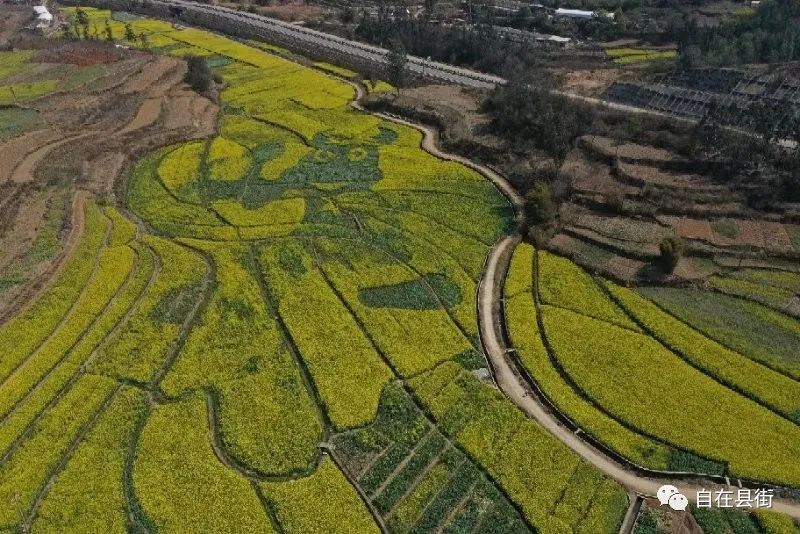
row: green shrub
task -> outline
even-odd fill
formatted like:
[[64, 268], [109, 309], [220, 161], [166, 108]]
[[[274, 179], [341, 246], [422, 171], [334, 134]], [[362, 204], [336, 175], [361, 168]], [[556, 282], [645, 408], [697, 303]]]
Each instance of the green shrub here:
[[211, 71], [204, 58], [192, 55], [186, 57], [187, 67], [187, 73], [185, 74], [184, 81], [189, 84], [192, 89], [197, 92], [204, 92], [209, 90], [213, 81]]
[[683, 254], [683, 242], [678, 236], [671, 236], [663, 239], [659, 244], [660, 256], [660, 260], [663, 267], [666, 271], [671, 273], [675, 269]]
[[530, 190], [526, 195], [526, 211], [531, 221], [537, 224], [547, 223], [555, 217], [556, 211], [556, 205], [549, 185], [539, 180]]

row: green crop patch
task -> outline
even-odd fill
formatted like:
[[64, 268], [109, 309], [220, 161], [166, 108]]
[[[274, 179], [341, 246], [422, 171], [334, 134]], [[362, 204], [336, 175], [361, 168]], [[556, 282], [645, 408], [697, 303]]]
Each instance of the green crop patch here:
[[430, 274], [419, 278], [391, 285], [359, 289], [358, 299], [366, 306], [409, 309], [434, 309], [442, 307], [449, 308], [459, 304], [462, 296], [460, 288], [441, 274]]
[[501, 509], [507, 514], [502, 521], [514, 526], [516, 531], [528, 531], [525, 523], [503, 495], [472, 460], [453, 444], [432, 425], [400, 383], [394, 382], [384, 388], [375, 422], [366, 427], [336, 435], [333, 440], [337, 454], [342, 461], [344, 468], [370, 498], [381, 515], [387, 518], [391, 532], [433, 532], [452, 521], [455, 526], [463, 522], [461, 504], [475, 498], [480, 504], [475, 522], [487, 518], [491, 509]]
[[265, 302], [255, 273], [247, 264], [246, 252], [241, 246], [192, 241], [191, 245], [209, 254], [213, 261], [216, 275], [214, 293], [188, 337], [174, 365], [165, 376], [162, 386], [167, 394], [176, 396], [186, 392], [208, 388], [219, 394], [219, 424], [222, 440], [236, 458], [267, 473], [289, 473], [303, 470], [314, 459], [321, 428], [310, 393], [305, 386], [300, 373]]
[[201, 286], [198, 284], [191, 284], [172, 288], [165, 293], [160, 300], [153, 308], [150, 313], [150, 319], [155, 323], [161, 324], [166, 323], [177, 324], [181, 324], [189, 312], [194, 306], [199, 297]]
[[789, 317], [759, 304], [731, 296], [703, 291], [668, 288], [643, 288], [641, 293], [675, 316], [716, 341], [750, 358], [787, 374], [800, 380], [800, 323]]
[[56, 80], [45, 80], [41, 81], [0, 86], [0, 105], [6, 105], [27, 102], [56, 91], [60, 82]]
[[[506, 403], [500, 393], [484, 384], [454, 363], [446, 363], [429, 372], [411, 380], [411, 387], [436, 420], [470, 457], [490, 474], [524, 512], [526, 518], [536, 529], [546, 531], [569, 528], [584, 532], [602, 532], [610, 528], [618, 528], [627, 506], [624, 493], [620, 487], [601, 476], [572, 478], [576, 469], [593, 471], [560, 442], [533, 423], [514, 407]], [[593, 500], [565, 514], [555, 512], [567, 490], [588, 492], [594, 495]], [[535, 477], [537, 481], [535, 489], [523, 481]], [[604, 529], [596, 530], [595, 522], [604, 524]], [[573, 485], [590, 487], [581, 489]]]
[[133, 438], [136, 426], [146, 415], [146, 399], [143, 392], [132, 388], [123, 388], [91, 431], [77, 448], [45, 497], [32, 525], [33, 530], [47, 532], [82, 531], [123, 531], [127, 520], [126, 514], [125, 491], [120, 473], [125, 469], [125, 460], [129, 444]]
[[150, 414], [140, 436], [133, 472], [133, 483], [137, 498], [146, 516], [155, 524], [166, 530], [181, 531], [196, 529], [221, 532], [242, 529], [249, 532], [273, 533], [270, 522], [253, 486], [242, 476], [228, 469], [218, 461], [211, 446], [204, 399], [197, 395], [192, 395], [179, 402], [159, 406]]
[[669, 469], [674, 471], [685, 472], [691, 472], [720, 475], [724, 475], [726, 468], [724, 463], [706, 459], [687, 451], [672, 450], [669, 459]]
[[308, 477], [281, 483], [262, 483], [260, 487], [269, 503], [273, 506], [283, 532], [290, 534], [302, 534], [339, 532], [380, 533], [379, 529], [355, 490], [335, 465], [327, 459], [321, 463], [316, 472]]
[[758, 523], [754, 515], [748, 514], [743, 511], [734, 509], [703, 508], [699, 508], [692, 506], [690, 509], [699, 526], [706, 532], [733, 532], [745, 534], [758, 534], [763, 532]]
[[653, 304], [634, 292], [609, 283], [607, 286], [615, 299], [639, 321], [661, 343], [693, 364], [721, 383], [766, 406], [777, 413], [792, 417], [800, 409], [800, 383], [774, 371], [741, 355], [706, 337], [663, 311]]
[[[267, 285], [277, 301], [278, 312], [289, 331], [300, 357], [308, 368], [334, 426], [341, 429], [363, 425], [374, 419], [382, 387], [391, 377], [391, 371], [385, 364], [366, 334], [330, 285], [321, 271], [314, 265], [312, 256], [304, 248], [302, 242], [287, 239], [262, 249], [259, 259]], [[339, 350], [346, 345], [347, 351]]]
[[[666, 442], [719, 462], [726, 462], [732, 475], [793, 484], [800, 480], [800, 474], [792, 466], [797, 464], [789, 459], [797, 454], [791, 450], [798, 442], [796, 425], [745, 397], [729, 389], [719, 382], [691, 366], [650, 337], [618, 327], [609, 328], [601, 321], [558, 308], [547, 307], [542, 314], [548, 338], [560, 363], [587, 396], [618, 419], [648, 434], [659, 436]], [[723, 402], [727, 410], [716, 412], [716, 423], [712, 428], [694, 424], [710, 404]], [[765, 439], [780, 439], [785, 445], [765, 456], [757, 445]], [[623, 288], [614, 288], [615, 292], [634, 292]]]
[[43, 125], [38, 111], [30, 109], [12, 108], [4, 108], [0, 109], [0, 140], [3, 140], [20, 135], [24, 133], [35, 129]]
[[534, 289], [539, 282], [533, 274], [534, 247], [523, 243], [515, 250], [506, 282], [505, 291], [506, 300], [505, 311], [508, 330], [523, 366], [535, 380], [552, 402], [583, 428], [601, 442], [638, 464], [657, 469], [668, 469], [670, 462], [670, 448], [661, 444], [631, 430], [599, 409], [583, 397], [580, 391], [576, 391], [550, 358], [538, 322], [538, 313], [535, 303]]
[[612, 300], [607, 297], [592, 279], [590, 275], [568, 259], [556, 256], [547, 252], [539, 252], [538, 257], [539, 292], [544, 303], [572, 310], [585, 315], [627, 328], [634, 330], [640, 329]]
[[761, 302], [768, 305], [781, 310], [788, 306], [795, 296], [794, 290], [764, 282], [763, 278], [755, 280], [744, 278], [735, 278], [715, 275], [709, 278], [709, 282], [716, 288], [726, 293], [744, 297]]

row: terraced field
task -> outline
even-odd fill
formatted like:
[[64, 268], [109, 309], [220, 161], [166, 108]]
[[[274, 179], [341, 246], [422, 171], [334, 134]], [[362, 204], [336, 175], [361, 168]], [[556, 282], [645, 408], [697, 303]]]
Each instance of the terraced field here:
[[[539, 387], [553, 404], [600, 443], [638, 465], [652, 469], [717, 474], [798, 487], [800, 480], [798, 465], [800, 383], [793, 374], [795, 355], [774, 350], [780, 344], [776, 335], [796, 342], [796, 321], [757, 304], [723, 295], [687, 289], [645, 289], [641, 294], [608, 281], [596, 279], [571, 262], [524, 244], [515, 251], [505, 287], [505, 313], [519, 364], [527, 371], [529, 381]], [[735, 329], [746, 324], [755, 330], [752, 336]], [[721, 310], [730, 309], [735, 315], [726, 318]], [[767, 451], [758, 446], [765, 442], [773, 444]]]
[[199, 30], [176, 28], [167, 23], [85, 9], [90, 26], [108, 27], [120, 42], [127, 22], [137, 39], [124, 45], [148, 46], [155, 55], [203, 56], [225, 83], [220, 95], [219, 128], [213, 135], [148, 151], [135, 162], [117, 204], [88, 199], [82, 208], [85, 222], [80, 242], [53, 281], [30, 305], [0, 327], [0, 530], [44, 531], [375, 532], [608, 532], [618, 529], [628, 504], [624, 490], [527, 418], [508, 400], [472, 373], [487, 366], [477, 339], [476, 289], [489, 246], [512, 225], [512, 209], [491, 183], [469, 168], [433, 157], [420, 149], [420, 132], [349, 108], [355, 90], [347, 83], [241, 43]]
[[[115, 152], [137, 131], [153, 132], [152, 139], [111, 157], [92, 155], [84, 163], [113, 164], [118, 187], [89, 188], [84, 180], [65, 180], [42, 206], [48, 222], [33, 247], [59, 265], [49, 282], [0, 327], [0, 531], [107, 532], [508, 532], [618, 532], [630, 503], [623, 488], [518, 409], [494, 384], [478, 337], [477, 294], [490, 246], [513, 228], [513, 209], [496, 187], [472, 169], [421, 150], [422, 134], [413, 128], [353, 109], [352, 72], [326, 63], [294, 64], [269, 45], [246, 44], [197, 29], [96, 9], [83, 9], [89, 28], [109, 28], [118, 44], [147, 49], [120, 85], [122, 93], [148, 90], [124, 123], [108, 130], [120, 139]], [[795, 271], [751, 267], [709, 279], [716, 292], [656, 287], [633, 290], [593, 276], [566, 259], [522, 243], [514, 252], [504, 288], [505, 323], [515, 351], [509, 357], [528, 383], [602, 448], [646, 469], [717, 475], [800, 488], [800, 374], [797, 357], [800, 322], [785, 313], [799, 287]], [[72, 68], [64, 79], [48, 77], [59, 57], [0, 51], [0, 143], [15, 143], [42, 128], [49, 116], [35, 107], [57, 94], [69, 95], [109, 75], [105, 68]], [[793, 520], [777, 514], [707, 515], [693, 513], [706, 532], [796, 532]], [[187, 55], [202, 56], [222, 82], [205, 98], [180, 87], [181, 61]], [[72, 245], [63, 247], [59, 227], [74, 196]], [[27, 155], [9, 169], [9, 175], [40, 172]], [[651, 512], [646, 509], [636, 528], [645, 528]]]

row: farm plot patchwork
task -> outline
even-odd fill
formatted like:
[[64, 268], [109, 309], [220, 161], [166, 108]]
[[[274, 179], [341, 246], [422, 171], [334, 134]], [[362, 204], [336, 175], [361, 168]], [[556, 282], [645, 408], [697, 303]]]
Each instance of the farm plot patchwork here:
[[[765, 276], [749, 276], [745, 273], [742, 277], [720, 276], [713, 276], [708, 280], [712, 286], [722, 292], [759, 302], [778, 310], [791, 313], [800, 318], [800, 306], [796, 297], [798, 290], [785, 287], [787, 281], [791, 284], [796, 284], [796, 280], [792, 278], [786, 279], [778, 279], [774, 276], [769, 278], [778, 281], [769, 283]], [[786, 273], [790, 275], [795, 273]]]
[[322, 430], [313, 402], [291, 355], [292, 349], [284, 339], [264, 300], [246, 249], [239, 245], [186, 241], [191, 245], [209, 254], [213, 262], [215, 290], [202, 315], [192, 329], [174, 364], [165, 376], [161, 385], [167, 395], [178, 396], [186, 392], [201, 389], [212, 390], [219, 399], [218, 424], [223, 443], [239, 461], [264, 473], [287, 474], [304, 470], [315, 457], [316, 445]]
[[627, 507], [627, 497], [618, 485], [584, 462], [563, 444], [528, 419], [496, 390], [482, 383], [470, 373], [453, 362], [448, 362], [410, 381], [410, 386], [426, 410], [430, 412], [436, 422], [462, 449], [494, 478], [508, 496], [522, 511], [525, 517], [539, 532], [611, 532], [617, 530]]
[[[420, 133], [350, 109], [351, 86], [224, 37], [148, 19], [115, 17], [108, 24], [119, 41], [128, 22], [143, 44], [162, 54], [203, 56], [225, 81], [219, 134], [150, 152], [134, 166], [124, 200], [143, 223], [139, 229], [115, 210], [88, 205], [85, 239], [65, 265], [59, 279], [23, 313], [0, 328], [0, 346], [11, 356], [0, 361], [1, 414], [0, 529], [127, 529], [318, 532], [377, 532], [373, 509], [396, 532], [604, 532], [617, 530], [628, 502], [620, 487], [586, 464], [467, 370], [486, 366], [476, 338], [475, 291], [488, 247], [511, 224], [509, 205], [489, 182], [461, 165], [438, 160], [419, 150]], [[704, 465], [706, 472], [726, 463], [731, 473], [792, 484], [800, 477], [788, 462], [797, 456], [791, 387], [767, 368], [749, 378], [724, 366], [749, 361], [704, 338], [705, 346], [685, 332], [676, 340], [702, 348], [675, 355], [642, 332], [656, 329], [634, 311], [618, 306], [588, 274], [554, 256], [541, 255], [540, 273], [535, 273], [532, 249], [521, 248], [509, 280], [508, 314], [535, 321], [534, 331], [508, 320], [525, 365], [541, 367], [545, 391], [602, 441], [649, 466]], [[636, 399], [658, 390], [647, 379], [665, 372], [692, 398], [689, 415], [673, 404], [665, 421], [641, 415], [655, 407], [619, 398], [619, 392], [638, 387]], [[698, 432], [689, 422], [713, 398], [732, 404], [719, 436]], [[758, 440], [777, 439], [779, 450], [759, 464], [754, 444], [735, 444], [744, 419]], [[100, 68], [71, 75], [63, 90], [103, 73]], [[108, 11], [86, 9], [91, 26], [104, 27]], [[604, 335], [597, 349], [604, 366], [582, 349]], [[655, 355], [651, 366], [638, 366], [639, 348]], [[549, 357], [541, 335], [553, 346], [558, 365]], [[532, 297], [541, 278], [541, 312]], [[631, 297], [609, 288], [625, 306]]]
[[[485, 464], [426, 419], [397, 381], [424, 374], [450, 359], [476, 369], [486, 365], [478, 349], [474, 294], [488, 247], [511, 223], [511, 207], [494, 187], [470, 169], [437, 159], [419, 150], [420, 133], [350, 109], [351, 86], [226, 38], [136, 17], [108, 21], [120, 42], [127, 22], [154, 52], [202, 55], [225, 80], [219, 134], [155, 150], [135, 163], [125, 193], [126, 206], [144, 223], [137, 228], [117, 211], [88, 205], [85, 237], [57, 280], [31, 307], [0, 329], [0, 340], [11, 356], [1, 362], [4, 416], [1, 498], [14, 505], [0, 517], [7, 528], [119, 530], [141, 526], [163, 530], [187, 529], [310, 532], [366, 532], [379, 530], [369, 511], [375, 506], [394, 532], [526, 531], [544, 515], [531, 500], [523, 504]], [[361, 501], [366, 482], [350, 471], [345, 437], [372, 432], [381, 442], [369, 453], [397, 459], [398, 473], [371, 474], [373, 487]], [[598, 522], [617, 524], [619, 509], [593, 507]], [[391, 394], [400, 394], [415, 418], [400, 421]], [[413, 430], [424, 424], [425, 441], [417, 448], [399, 435]], [[104, 27], [108, 12], [86, 8], [90, 26]], [[335, 453], [346, 469], [330, 459], [323, 441], [343, 445]], [[103, 71], [99, 68], [71, 77], [71, 87]], [[537, 448], [521, 440], [517, 449], [534, 458]], [[84, 469], [94, 470], [91, 478], [78, 479]]]
[[105, 75], [107, 71], [100, 65], [83, 66], [69, 63], [49, 64], [46, 55], [39, 57], [34, 51], [28, 50], [0, 52], [0, 106], [8, 106], [0, 115], [0, 140], [4, 135], [7, 126], [16, 123], [23, 127], [36, 123], [36, 113], [27, 112], [23, 105], [27, 103], [60, 90], [69, 91], [91, 82]]
[[[796, 469], [798, 426], [726, 387], [692, 367], [653, 339], [621, 328], [604, 326], [600, 321], [557, 308], [544, 307], [543, 319], [549, 342], [565, 370], [587, 395], [618, 419], [647, 434], [657, 436], [666, 442], [720, 462], [727, 463], [732, 474], [744, 477], [797, 485], [800, 477]], [[758, 448], [765, 439], [781, 445], [764, 454]], [[714, 414], [714, 426], [696, 424], [708, 417], [709, 412]]]
[[688, 362], [720, 382], [788, 418], [793, 418], [800, 413], [800, 383], [773, 371], [736, 353], [713, 341], [661, 310], [655, 305], [632, 291], [607, 282], [611, 295], [638, 321], [644, 326], [651, 335], [675, 353], [680, 355]]
[[795, 320], [759, 304], [727, 295], [694, 290], [663, 288], [642, 288], [640, 292], [666, 310], [718, 342], [748, 357], [800, 380], [800, 324]]
[[[790, 471], [795, 451], [780, 450], [769, 462], [737, 445], [750, 438], [752, 448], [763, 439], [790, 443], [797, 439], [797, 425], [789, 421], [797, 418], [798, 382], [790, 374], [792, 357], [770, 354], [765, 335], [794, 339], [797, 322], [753, 303], [717, 294], [675, 289], [649, 289], [644, 291], [682, 318], [700, 326], [699, 332], [633, 291], [608, 282], [597, 282], [567, 261], [522, 245], [514, 254], [507, 280], [505, 310], [510, 334], [522, 367], [555, 405], [598, 440], [639, 465], [660, 469], [720, 473], [796, 485], [798, 475]], [[635, 329], [611, 322], [610, 309], [634, 322]], [[760, 334], [750, 337], [733, 329], [749, 323], [750, 317]], [[713, 413], [715, 424], [709, 427], [693, 423]], [[719, 316], [722, 309], [730, 309], [737, 314], [729, 319]], [[735, 440], [737, 446], [725, 448], [720, 442]], [[572, 286], [578, 293], [552, 289]], [[668, 408], [678, 398], [680, 407]]]
[[537, 289], [541, 297], [542, 302], [549, 305], [572, 310], [583, 315], [636, 331], [640, 331], [639, 327], [616, 305], [605, 296], [602, 291], [595, 283], [589, 274], [567, 259], [542, 251], [538, 256], [538, 265]]
[[[424, 416], [412, 398], [399, 383], [392, 383], [383, 390], [380, 407], [375, 422], [368, 426], [335, 436], [333, 441], [344, 468], [371, 500], [394, 532], [431, 532], [436, 530], [466, 532], [466, 525], [472, 525], [479, 532], [523, 532], [531, 529], [494, 483], [481, 474], [479, 466], [452, 443]], [[467, 504], [472, 502], [481, 503], [476, 510]]]
[[564, 377], [558, 362], [551, 359], [539, 328], [538, 313], [533, 292], [535, 285], [533, 265], [535, 252], [532, 246], [523, 243], [515, 250], [505, 286], [505, 314], [510, 338], [522, 365], [530, 377], [549, 399], [582, 428], [599, 441], [635, 463], [652, 469], [690, 471], [697, 469], [703, 472], [721, 472], [724, 466], [696, 457], [685, 451], [674, 449], [659, 441], [646, 437], [613, 417], [601, 407], [597, 405]]

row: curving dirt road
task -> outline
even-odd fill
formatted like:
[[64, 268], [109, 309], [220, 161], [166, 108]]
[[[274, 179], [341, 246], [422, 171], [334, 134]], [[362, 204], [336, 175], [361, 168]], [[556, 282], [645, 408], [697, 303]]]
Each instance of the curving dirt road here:
[[[640, 502], [639, 496], [655, 496], [659, 487], [665, 484], [672, 484], [692, 502], [696, 502], [697, 492], [702, 489], [715, 490], [725, 486], [711, 482], [703, 485], [665, 477], [659, 478], [643, 476], [628, 469], [582, 439], [579, 433], [575, 433], [563, 425], [528, 388], [507, 355], [512, 348], [506, 343], [502, 330], [504, 322], [501, 305], [504, 281], [513, 251], [522, 238], [518, 235], [509, 235], [501, 238], [490, 250], [478, 288], [478, 321], [480, 337], [496, 382], [501, 391], [527, 415], [550, 432], [585, 460], [622, 485], [630, 494], [630, 506], [619, 532], [632, 532]], [[521, 219], [524, 200], [504, 177], [487, 167], [462, 157], [444, 152], [436, 145], [437, 133], [433, 128], [415, 123], [393, 115], [369, 112], [358, 103], [365, 94], [364, 88], [358, 84], [350, 82], [356, 89], [358, 97], [350, 104], [356, 109], [374, 114], [390, 121], [413, 127], [423, 133], [422, 148], [436, 157], [461, 163], [479, 172], [497, 186], [515, 208], [518, 219]], [[800, 503], [791, 500], [774, 498], [772, 510], [800, 519]], [[735, 491], [738, 486], [727, 486]]]

